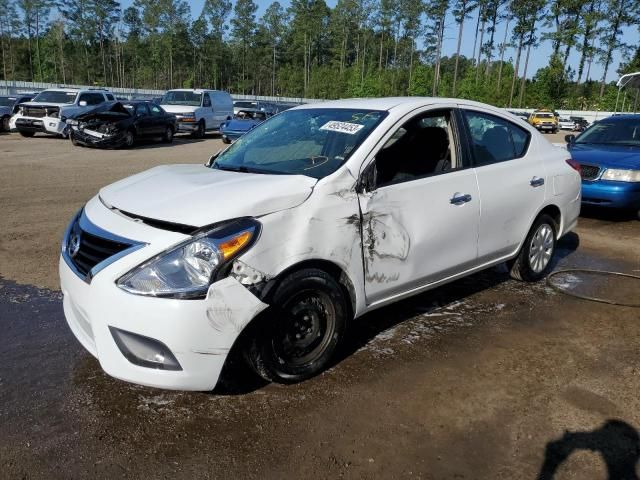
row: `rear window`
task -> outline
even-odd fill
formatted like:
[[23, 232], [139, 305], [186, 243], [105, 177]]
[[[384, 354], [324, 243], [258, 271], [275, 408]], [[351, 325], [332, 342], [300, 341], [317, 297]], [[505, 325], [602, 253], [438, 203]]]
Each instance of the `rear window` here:
[[473, 111], [465, 111], [464, 114], [471, 137], [471, 145], [476, 165], [486, 165], [514, 159], [522, 157], [526, 154], [530, 140], [529, 132], [511, 122], [489, 114]]

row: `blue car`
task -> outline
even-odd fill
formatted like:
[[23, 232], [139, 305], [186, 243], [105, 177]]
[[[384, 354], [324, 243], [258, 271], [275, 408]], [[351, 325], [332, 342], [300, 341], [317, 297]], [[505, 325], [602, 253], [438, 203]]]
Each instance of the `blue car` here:
[[267, 119], [268, 114], [264, 111], [256, 109], [240, 109], [233, 119], [222, 124], [220, 128], [223, 142], [229, 144], [236, 140], [245, 133], [252, 129]]
[[582, 185], [582, 204], [633, 210], [640, 214], [640, 115], [619, 115], [604, 119], [594, 124], [576, 138], [572, 135], [567, 136], [568, 149], [573, 159], [581, 165]]

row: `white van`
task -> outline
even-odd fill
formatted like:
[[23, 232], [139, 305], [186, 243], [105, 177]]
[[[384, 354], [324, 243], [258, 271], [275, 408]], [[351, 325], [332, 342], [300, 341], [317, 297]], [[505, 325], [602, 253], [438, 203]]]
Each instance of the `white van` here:
[[175, 114], [177, 119], [178, 132], [188, 132], [197, 138], [202, 138], [206, 131], [219, 131], [221, 123], [233, 118], [233, 102], [229, 93], [217, 90], [187, 89], [168, 90], [163, 97], [161, 103], [162, 108], [166, 111]]

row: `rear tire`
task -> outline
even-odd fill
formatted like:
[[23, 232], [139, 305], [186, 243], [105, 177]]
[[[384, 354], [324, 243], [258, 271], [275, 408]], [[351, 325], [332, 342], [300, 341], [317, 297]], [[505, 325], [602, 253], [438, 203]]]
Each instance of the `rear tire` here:
[[545, 277], [551, 267], [556, 248], [556, 232], [557, 228], [554, 220], [548, 215], [542, 213], [536, 220], [531, 228], [517, 257], [508, 264], [512, 278], [523, 281], [532, 282], [538, 281]]
[[11, 131], [10, 130], [10, 125], [9, 127], [10, 121], [10, 117], [8, 116], [3, 116], [2, 119], [0, 126], [0, 131], [7, 132]]
[[35, 136], [35, 132], [29, 131], [19, 131], [20, 135], [27, 138], [30, 138]]
[[332, 276], [319, 269], [305, 269], [294, 273], [282, 281], [275, 291], [268, 316], [255, 329], [249, 339], [244, 352], [249, 364], [256, 373], [266, 380], [281, 383], [295, 383], [311, 378], [327, 368], [345, 333], [349, 312], [346, 295], [343, 289]]

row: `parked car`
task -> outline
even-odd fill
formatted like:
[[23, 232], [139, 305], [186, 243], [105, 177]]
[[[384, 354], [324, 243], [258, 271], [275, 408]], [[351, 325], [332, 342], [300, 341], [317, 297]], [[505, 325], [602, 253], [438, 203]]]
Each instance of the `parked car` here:
[[558, 130], [558, 122], [557, 118], [553, 112], [546, 110], [539, 110], [533, 112], [529, 117], [528, 122], [535, 128], [541, 132], [545, 132], [556, 133]]
[[559, 129], [563, 130], [567, 130], [574, 131], [576, 126], [575, 122], [569, 118], [561, 118], [563, 117], [559, 118], [558, 123]]
[[161, 107], [168, 112], [176, 115], [178, 124], [178, 132], [189, 132], [196, 138], [203, 138], [206, 131], [218, 131], [221, 124], [233, 117], [233, 102], [229, 93], [216, 90], [184, 89], [168, 90], [162, 99]]
[[575, 126], [574, 130], [580, 132], [586, 130], [587, 127], [588, 129], [589, 123], [585, 118], [577, 116], [572, 116], [568, 118], [573, 121]]
[[580, 164], [582, 180], [582, 203], [586, 205], [635, 210], [640, 217], [640, 115], [621, 115], [603, 119], [594, 124], [576, 138], [574, 135], [566, 135], [567, 148], [573, 159]]
[[10, 126], [11, 130], [17, 129], [20, 134], [25, 137], [32, 137], [37, 133], [44, 133], [67, 137], [68, 133], [66, 118], [84, 112], [102, 103], [115, 100], [113, 93], [100, 89], [49, 89], [41, 92], [31, 101], [21, 104], [18, 111], [10, 120]]
[[175, 132], [177, 128], [175, 115], [167, 113], [157, 104], [147, 101], [131, 101], [127, 102], [115, 102], [105, 103], [90, 111], [68, 119], [67, 122], [70, 127], [70, 139], [73, 144], [103, 148], [132, 147], [137, 139], [146, 138], [159, 138], [166, 143], [171, 143]]
[[221, 127], [222, 141], [228, 144], [234, 141], [247, 132], [266, 120], [268, 116], [267, 112], [255, 109], [240, 109], [233, 119], [222, 124]]
[[279, 109], [277, 105], [269, 102], [260, 101], [256, 100], [236, 100], [233, 102], [234, 108], [234, 116], [237, 115], [240, 110], [245, 109], [253, 109], [260, 110], [266, 112], [270, 116], [274, 115], [280, 111], [285, 109]]
[[413, 97], [346, 100], [301, 106], [271, 117], [203, 165], [160, 166], [101, 189], [71, 220], [63, 240], [60, 269], [65, 314], [72, 332], [109, 375], [136, 383], [172, 389], [209, 390], [214, 387], [231, 348], [243, 353], [257, 373], [269, 380], [288, 383], [308, 379], [328, 366], [352, 319], [380, 307], [507, 261], [513, 277], [531, 282], [543, 278], [552, 266], [557, 240], [575, 227], [580, 209], [580, 177], [566, 151], [552, 146], [532, 127], [516, 120], [504, 110], [472, 101]]
[[17, 95], [0, 96], [0, 132], [6, 132], [10, 130], [10, 119], [18, 110], [19, 104], [32, 100], [35, 97], [36, 93], [22, 93]]

